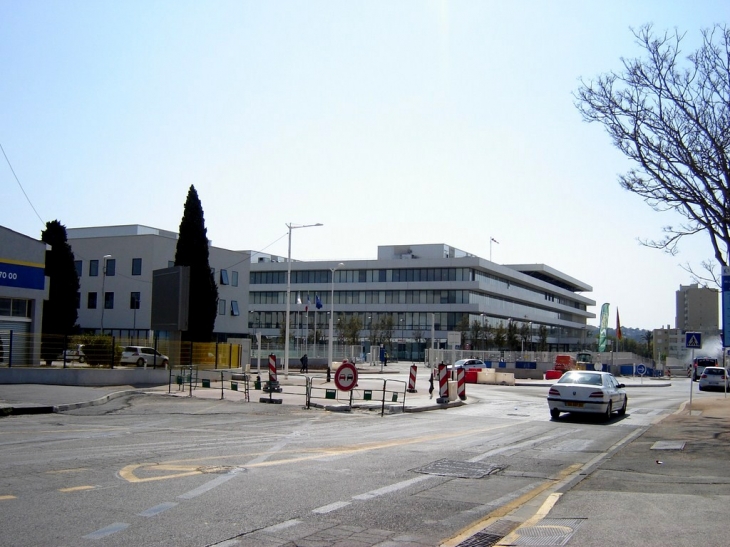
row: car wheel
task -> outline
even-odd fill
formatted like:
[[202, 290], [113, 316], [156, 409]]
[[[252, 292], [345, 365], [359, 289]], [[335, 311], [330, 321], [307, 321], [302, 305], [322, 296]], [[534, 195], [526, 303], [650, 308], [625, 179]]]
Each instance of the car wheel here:
[[618, 413], [620, 416], [624, 416], [626, 414], [627, 408], [627, 396], [624, 398], [624, 402], [622, 408], [620, 409]]
[[608, 405], [606, 410], [605, 417], [606, 420], [610, 420], [612, 415], [613, 410], [612, 405], [612, 401], [609, 401]]
[[704, 387], [700, 386], [698, 386], [698, 390], [700, 391], [704, 391]]
[[79, 362], [81, 363], [85, 363], [86, 359], [85, 360], [85, 356], [80, 356], [79, 358]]
[[558, 419], [560, 415], [560, 411], [556, 408], [554, 408], [550, 410], [550, 412], [551, 418], [556, 420]]
[[169, 363], [170, 362], [166, 359], [162, 361], [162, 366], [166, 368], [167, 368], [167, 367]]
[[145, 360], [143, 358], [139, 358], [137, 362], [136, 363], [137, 366], [140, 367], [145, 365]]

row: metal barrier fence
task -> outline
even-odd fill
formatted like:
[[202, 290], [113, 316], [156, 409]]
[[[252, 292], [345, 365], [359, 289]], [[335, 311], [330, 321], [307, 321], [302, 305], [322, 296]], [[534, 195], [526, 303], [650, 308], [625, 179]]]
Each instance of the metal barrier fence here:
[[216, 371], [192, 366], [170, 368], [168, 393], [172, 393], [172, 385], [176, 385], [178, 391], [189, 391], [189, 396], [193, 396], [193, 390], [201, 389], [220, 390], [220, 400], [224, 400], [226, 391], [243, 393], [245, 402], [250, 401], [250, 375], [244, 372], [233, 370], [220, 370]]
[[[381, 416], [384, 416], [386, 403], [397, 403], [401, 398], [401, 409], [405, 411], [407, 388], [407, 382], [399, 380], [387, 379], [382, 380], [382, 387], [380, 387], [380, 380], [358, 380], [358, 385], [347, 393], [334, 387], [322, 387], [313, 385], [313, 377], [307, 377], [306, 408], [310, 409], [313, 398], [328, 401], [341, 401], [341, 394], [345, 394], [345, 399], [350, 410], [357, 404], [373, 403], [380, 402], [381, 406]], [[402, 384], [402, 389], [388, 389], [388, 382]]]
[[[126, 337], [118, 338], [113, 336], [84, 334], [78, 335], [38, 335], [7, 330], [0, 330], [0, 366], [19, 366], [60, 365], [64, 367], [79, 365], [111, 368], [122, 365], [132, 365], [136, 363], [120, 363], [122, 351], [129, 346], [150, 347], [167, 357], [171, 366], [195, 366], [201, 369], [236, 369], [241, 367], [243, 351], [241, 345], [225, 343], [175, 342], [165, 339], [142, 340], [138, 338], [133, 339]], [[157, 361], [156, 366], [164, 364]]]

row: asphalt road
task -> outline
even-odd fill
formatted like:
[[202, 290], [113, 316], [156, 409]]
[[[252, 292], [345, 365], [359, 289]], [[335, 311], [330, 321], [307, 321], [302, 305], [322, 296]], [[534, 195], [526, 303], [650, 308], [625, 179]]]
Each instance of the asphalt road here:
[[172, 546], [235, 545], [369, 545], [430, 546], [457, 542], [474, 524], [526, 505], [549, 486], [642, 432], [656, 417], [669, 413], [684, 396], [680, 387], [657, 391], [643, 387], [632, 390], [628, 415], [608, 422], [571, 417], [550, 421], [543, 389], [473, 386], [467, 406], [441, 411], [384, 416], [374, 412], [331, 413], [294, 406], [141, 395], [116, 398], [103, 405], [57, 414], [9, 417], [0, 420], [0, 498], [2, 534], [0, 545], [168, 545]]

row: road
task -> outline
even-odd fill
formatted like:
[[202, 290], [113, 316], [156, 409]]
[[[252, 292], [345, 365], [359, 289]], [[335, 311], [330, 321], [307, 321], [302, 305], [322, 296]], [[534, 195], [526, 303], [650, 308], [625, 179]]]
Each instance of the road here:
[[605, 422], [596, 419], [567, 416], [552, 422], [545, 401], [545, 388], [470, 386], [468, 404], [453, 410], [382, 416], [374, 412], [331, 413], [292, 406], [133, 395], [101, 405], [53, 415], [20, 416], [0, 419], [0, 504], [3, 530], [0, 546], [81, 545], [235, 546], [296, 544], [423, 545], [458, 544], [459, 535], [475, 523], [519, 507], [560, 478], [566, 477], [632, 436], [687, 398], [689, 388], [680, 382], [669, 388], [632, 388], [628, 415]]

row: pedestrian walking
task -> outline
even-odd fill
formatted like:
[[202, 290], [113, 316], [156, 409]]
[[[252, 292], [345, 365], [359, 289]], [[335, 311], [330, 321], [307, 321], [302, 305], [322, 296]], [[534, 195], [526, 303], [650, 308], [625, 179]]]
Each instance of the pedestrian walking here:
[[300, 359], [301, 366], [300, 373], [308, 373], [308, 357], [306, 353], [300, 358]]
[[384, 354], [384, 366], [387, 366], [388, 358], [388, 354], [386, 351]]

